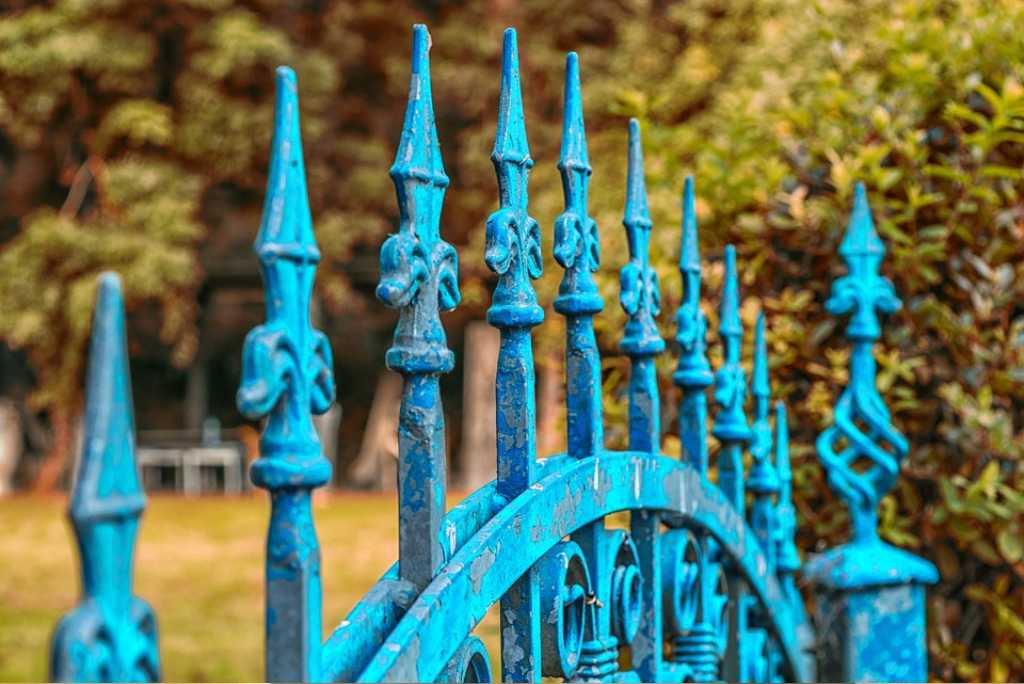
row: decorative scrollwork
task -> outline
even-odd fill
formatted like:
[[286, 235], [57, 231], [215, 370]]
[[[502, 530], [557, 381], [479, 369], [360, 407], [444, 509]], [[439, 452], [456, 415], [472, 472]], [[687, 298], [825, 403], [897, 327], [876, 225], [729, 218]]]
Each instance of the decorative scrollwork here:
[[541, 639], [543, 646], [542, 672], [546, 676], [572, 678], [578, 668], [591, 611], [588, 599], [592, 596], [590, 578], [586, 561], [578, 544], [570, 541], [560, 543], [553, 548], [538, 562], [541, 599]]
[[618, 549], [614, 556], [615, 560], [611, 577], [611, 621], [612, 633], [621, 645], [630, 645], [634, 639], [640, 626], [642, 606], [642, 596], [641, 591], [644, 578], [641, 572], [639, 556], [636, 546], [630, 536], [621, 530], [612, 530], [612, 534], [618, 533]]
[[[876, 388], [872, 345], [881, 335], [876, 311], [893, 312], [901, 306], [891, 283], [877, 273], [885, 251], [875, 229], [864, 186], [858, 183], [849, 227], [839, 250], [849, 269], [849, 274], [834, 282], [832, 296], [825, 305], [832, 314], [853, 313], [845, 335], [853, 342], [850, 383], [839, 398], [834, 411], [834, 424], [823, 432], [817, 440], [818, 455], [826, 470], [829, 482], [850, 508], [855, 540], [868, 541], [876, 538], [876, 508], [879, 500], [892, 486], [898, 474], [900, 462], [910, 449], [907, 441], [890, 422], [889, 412]], [[868, 469], [856, 469], [853, 463], [867, 459]]]
[[481, 639], [474, 635], [470, 635], [462, 643], [445, 670], [443, 677], [438, 679], [439, 682], [475, 683], [486, 683], [492, 681], [492, 670], [488, 652]]

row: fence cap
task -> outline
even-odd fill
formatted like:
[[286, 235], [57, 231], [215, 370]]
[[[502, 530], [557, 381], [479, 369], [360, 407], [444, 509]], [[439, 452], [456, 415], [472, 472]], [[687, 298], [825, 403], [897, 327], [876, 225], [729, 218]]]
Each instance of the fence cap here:
[[804, 566], [803, 577], [813, 584], [827, 589], [843, 591], [853, 591], [885, 586], [908, 584], [935, 584], [939, 578], [938, 571], [932, 563], [909, 552], [878, 540], [867, 543], [849, 543], [811, 557]]

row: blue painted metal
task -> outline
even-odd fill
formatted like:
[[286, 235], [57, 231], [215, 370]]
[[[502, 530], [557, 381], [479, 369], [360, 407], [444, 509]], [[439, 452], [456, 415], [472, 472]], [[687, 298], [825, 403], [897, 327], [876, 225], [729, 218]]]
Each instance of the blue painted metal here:
[[263, 217], [255, 248], [266, 289], [266, 323], [253, 329], [245, 339], [242, 380], [237, 396], [238, 409], [249, 419], [267, 418], [260, 442], [260, 455], [251, 468], [251, 481], [270, 492], [272, 509], [267, 542], [266, 575], [266, 674], [268, 681], [308, 681], [318, 677], [320, 662], [321, 608], [320, 554], [310, 503], [312, 490], [330, 481], [331, 463], [324, 457], [310, 414], [326, 412], [335, 398], [331, 350], [327, 338], [310, 325], [309, 310], [316, 265], [321, 256], [314, 240], [304, 172], [295, 74], [283, 66], [277, 70], [277, 94], [274, 137]]
[[125, 330], [125, 317], [120, 278], [112, 273], [104, 273], [100, 278], [93, 324], [86, 395], [83, 449], [77, 470], [69, 511], [81, 562], [83, 598], [79, 606], [62, 618], [55, 631], [51, 645], [50, 678], [55, 681], [100, 682], [159, 681], [160, 673], [157, 626], [152, 608], [132, 591], [133, 557], [138, 524], [146, 502], [139, 479], [134, 452], [134, 424]]
[[454, 248], [440, 237], [440, 219], [445, 190], [450, 181], [444, 171], [434, 117], [429, 66], [430, 37], [424, 24], [414, 27], [409, 98], [399, 146], [390, 174], [396, 188], [400, 213], [399, 231], [386, 240], [381, 250], [381, 278], [376, 295], [389, 306], [399, 309], [399, 319], [386, 360], [388, 367], [404, 375], [404, 387], [399, 420], [399, 576], [420, 589], [425, 588], [443, 564], [443, 554], [439, 545], [424, 541], [438, 539], [445, 507], [445, 465], [444, 420], [439, 388], [439, 376], [452, 370], [455, 356], [448, 347], [438, 312], [451, 310], [459, 303], [458, 260]]
[[[533, 162], [528, 147], [522, 103], [517, 42], [515, 29], [507, 29], [504, 35], [503, 58], [497, 132], [491, 158], [496, 170], [501, 207], [489, 217], [487, 224], [485, 262], [499, 277], [487, 320], [499, 329], [501, 338], [496, 375], [496, 431], [497, 493], [506, 500], [511, 500], [527, 489], [536, 479], [535, 375], [531, 334], [531, 329], [543, 321], [544, 313], [538, 303], [531, 280], [540, 277], [542, 270], [540, 225], [528, 213], [528, 181]], [[540, 610], [540, 580], [537, 569], [533, 568], [502, 598], [501, 617], [503, 681], [539, 681], [541, 673], [541, 643], [540, 622], [531, 618]]]
[[[502, 678], [538, 682], [542, 676], [605, 681], [805, 681], [814, 671], [804, 652], [814, 639], [794, 578], [799, 569], [785, 405], [776, 403], [773, 439], [765, 319], [762, 312], [755, 327], [752, 428], [748, 423], [735, 249], [726, 247], [720, 324], [725, 356], [716, 376], [708, 363], [693, 179], [685, 179], [680, 262], [684, 298], [677, 313], [680, 460], [660, 453], [660, 395], [655, 364], [666, 345], [658, 330], [660, 287], [649, 256], [652, 226], [647, 204], [639, 123], [630, 120], [624, 224], [630, 255], [620, 274], [620, 302], [628, 317], [620, 347], [630, 360], [628, 452], [606, 450], [603, 441], [601, 362], [593, 321], [604, 305], [593, 276], [600, 263], [599, 231], [586, 206], [590, 176], [577, 55], [567, 57], [563, 138], [559, 164], [566, 207], [555, 223], [553, 254], [565, 271], [553, 307], [566, 318], [567, 453], [536, 458], [535, 378], [531, 330], [545, 318], [532, 283], [542, 272], [540, 227], [528, 212], [528, 180], [533, 163], [527, 143], [515, 31], [505, 31], [497, 131], [493, 152], [500, 206], [487, 221], [485, 263], [498, 278], [487, 318], [501, 334], [496, 384], [497, 478], [445, 512], [444, 424], [438, 381], [454, 364], [439, 314], [459, 304], [457, 252], [440, 236], [440, 215], [448, 181], [441, 158], [431, 98], [427, 29], [413, 29], [412, 72], [405, 123], [392, 171], [401, 224], [382, 246], [378, 297], [400, 313], [386, 363], [405, 378], [399, 425], [399, 558], [321, 645], [320, 555], [310, 505], [311, 491], [331, 477], [310, 417], [327, 409], [335, 397], [330, 347], [308, 318], [318, 252], [306, 195], [294, 73], [281, 67], [266, 206], [256, 248], [266, 287], [267, 322], [247, 337], [238, 406], [249, 418], [267, 418], [252, 479], [272, 494], [266, 569], [267, 679], [305, 681], [488, 681], [492, 658], [473, 630], [492, 606], [500, 604]], [[840, 250], [851, 272], [835, 284], [829, 311], [854, 314], [847, 333], [853, 343], [851, 381], [817, 446], [830, 481], [851, 508], [853, 540], [808, 562], [806, 573], [817, 585], [825, 657], [820, 670], [825, 679], [924, 678], [923, 584], [936, 578], [931, 564], [881, 542], [875, 530], [877, 501], [891, 486], [907, 448], [876, 390], [872, 346], [880, 335], [876, 310], [892, 311], [899, 302], [877, 269], [884, 251], [872, 225], [863, 188], [859, 186], [851, 226]], [[52, 672], [60, 679], [153, 679], [159, 675], [154, 616], [130, 589], [131, 547], [143, 503], [131, 451], [131, 416], [120, 291], [115, 276], [105, 276], [100, 287], [90, 373], [87, 447], [71, 509], [83, 561], [85, 601], [58, 626]], [[720, 441], [717, 484], [709, 477], [706, 390], [714, 383], [718, 409], [711, 432]], [[606, 526], [607, 515], [629, 512], [629, 531]], [[745, 479], [742, 458], [749, 443], [753, 466]], [[745, 489], [754, 502], [746, 521]]]
[[[656, 454], [660, 451], [660, 401], [655, 360], [666, 348], [654, 318], [660, 313], [660, 292], [657, 274], [650, 264], [649, 245], [653, 225], [649, 213], [644, 173], [642, 141], [639, 122], [632, 118], [629, 123], [626, 201], [623, 220], [631, 259], [620, 270], [620, 303], [628, 318], [620, 348], [630, 359], [631, 370], [629, 390], [629, 446], [631, 450]], [[630, 517], [630, 542], [636, 551], [635, 562], [617, 569], [620, 577], [636, 583], [635, 609], [619, 607], [617, 617], [635, 614], [636, 628], [632, 630], [614, 629], [617, 641], [630, 643], [633, 669], [642, 681], [655, 680], [661, 669], [663, 646], [662, 597], [661, 516], [655, 511], [642, 511]]]
[[809, 560], [804, 573], [817, 587], [820, 620], [825, 644], [819, 664], [822, 677], [852, 681], [923, 681], [927, 676], [924, 593], [923, 585], [938, 581], [937, 569], [927, 561], [881, 541], [877, 533], [877, 507], [879, 499], [891, 489], [910, 445], [891, 423], [889, 413], [876, 387], [876, 369], [872, 346], [882, 336], [877, 312], [892, 313], [902, 306], [890, 281], [878, 273], [885, 249], [874, 226], [864, 186], [858, 182], [850, 224], [838, 251], [848, 266], [848, 274], [835, 282], [826, 307], [833, 315], [852, 313], [845, 335], [852, 344], [849, 384], [835, 405], [834, 424], [818, 436], [817, 451], [831, 486], [848, 505], [852, 524], [852, 541]]

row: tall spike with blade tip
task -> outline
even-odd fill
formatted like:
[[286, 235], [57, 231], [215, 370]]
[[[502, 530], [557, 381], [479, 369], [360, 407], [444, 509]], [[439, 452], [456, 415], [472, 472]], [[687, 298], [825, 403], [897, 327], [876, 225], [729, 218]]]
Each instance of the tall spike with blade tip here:
[[742, 460], [743, 447], [751, 440], [751, 433], [744, 410], [747, 387], [746, 373], [740, 364], [742, 326], [739, 314], [739, 296], [735, 249], [731, 244], [725, 248], [725, 277], [721, 303], [719, 333], [724, 345], [724, 360], [715, 377], [715, 397], [720, 409], [716, 416], [712, 432], [722, 443], [719, 464], [719, 485], [738, 512], [744, 511], [744, 490]]
[[[488, 321], [500, 330], [501, 340], [496, 373], [496, 430], [497, 492], [508, 501], [530, 488], [537, 476], [535, 378], [531, 328], [539, 324], [544, 316], [531, 281], [539, 277], [542, 269], [540, 225], [528, 214], [528, 180], [533, 163], [528, 146], [520, 86], [519, 61], [515, 29], [505, 30], [497, 133], [491, 158], [495, 168], [499, 188], [500, 208], [487, 220], [485, 263], [499, 278], [488, 313]], [[541, 643], [537, 616], [540, 612], [538, 572], [535, 567], [514, 584], [501, 600], [501, 616], [503, 681], [533, 681], [541, 675]]]
[[388, 367], [404, 375], [404, 386], [399, 423], [399, 574], [422, 591], [440, 570], [444, 561], [441, 545], [423, 540], [438, 540], [445, 511], [446, 476], [443, 408], [439, 388], [439, 375], [453, 370], [454, 354], [448, 347], [439, 312], [454, 309], [459, 300], [457, 251], [440, 237], [440, 219], [445, 190], [449, 181], [443, 167], [433, 111], [429, 59], [430, 36], [425, 25], [415, 25], [413, 34], [412, 65], [408, 103], [401, 139], [391, 173], [396, 188], [400, 215], [399, 231], [387, 239], [381, 250], [381, 278], [376, 294], [386, 304], [400, 311], [393, 344], [385, 356]]
[[752, 430], [751, 454], [753, 462], [746, 485], [755, 497], [751, 514], [751, 525], [761, 542], [767, 559], [770, 571], [774, 571], [775, 555], [775, 510], [772, 499], [779, 489], [778, 476], [772, 460], [772, 432], [769, 420], [770, 406], [770, 391], [764, 310], [758, 313], [755, 329], [754, 369], [752, 391], [755, 401], [755, 415]]
[[132, 593], [133, 555], [139, 519], [146, 505], [135, 460], [133, 412], [125, 333], [125, 318], [120, 279], [114, 273], [104, 273], [100, 278], [93, 326], [86, 397], [85, 432], [69, 513], [78, 544], [82, 573], [83, 602], [60, 621], [53, 638], [50, 675], [53, 681], [160, 681], [160, 670], [155, 616], [149, 605]]
[[789, 448], [788, 418], [785, 403], [777, 400], [775, 407], [775, 460], [779, 483], [779, 491], [776, 509], [776, 556], [777, 570], [789, 600], [797, 600], [795, 574], [800, 568], [801, 563], [795, 541], [795, 537], [797, 526], [796, 511], [792, 501], [792, 477]]
[[708, 463], [707, 434], [707, 401], [705, 390], [714, 382], [706, 351], [706, 319], [700, 307], [701, 268], [693, 177], [687, 176], [684, 183], [682, 225], [682, 236], [679, 267], [683, 282], [683, 300], [676, 316], [677, 331], [676, 339], [680, 346], [678, 365], [673, 377], [674, 383], [682, 389], [682, 398], [679, 413], [679, 433], [684, 457], [703, 477], [707, 477]]
[[320, 665], [321, 606], [320, 552], [311, 510], [311, 491], [329, 482], [332, 466], [324, 456], [311, 416], [329, 410], [335, 394], [331, 347], [325, 335], [311, 326], [309, 312], [319, 252], [315, 242], [305, 179], [295, 73], [287, 67], [279, 67], [273, 145], [262, 223], [255, 245], [265, 285], [266, 323], [253, 329], [246, 338], [243, 353], [242, 381], [236, 397], [240, 412], [251, 420], [267, 418], [260, 442], [260, 455], [251, 468], [251, 481], [270, 492], [272, 509], [267, 544], [266, 571], [266, 676], [269, 681], [307, 681], [318, 676]]

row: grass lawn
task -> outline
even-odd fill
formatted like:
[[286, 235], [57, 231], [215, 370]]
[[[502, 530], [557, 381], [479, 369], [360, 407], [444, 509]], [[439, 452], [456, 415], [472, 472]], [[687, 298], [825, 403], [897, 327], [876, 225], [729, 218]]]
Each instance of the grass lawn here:
[[[261, 681], [263, 674], [263, 550], [269, 505], [261, 491], [250, 496], [189, 499], [171, 496], [150, 496], [136, 548], [135, 592], [154, 607], [158, 619], [163, 675], [166, 681]], [[0, 681], [46, 681], [49, 641], [56, 620], [78, 602], [80, 589], [78, 563], [64, 498], [14, 497], [0, 502]], [[315, 514], [323, 558], [325, 637], [397, 557], [397, 508], [394, 496], [336, 492], [315, 503]], [[477, 630], [489, 647], [493, 665], [498, 666], [498, 625], [494, 610]]]

